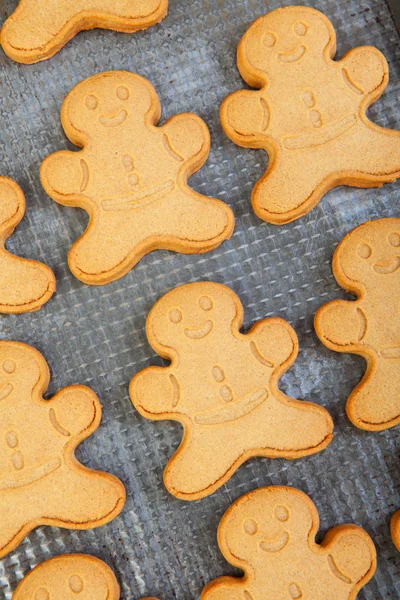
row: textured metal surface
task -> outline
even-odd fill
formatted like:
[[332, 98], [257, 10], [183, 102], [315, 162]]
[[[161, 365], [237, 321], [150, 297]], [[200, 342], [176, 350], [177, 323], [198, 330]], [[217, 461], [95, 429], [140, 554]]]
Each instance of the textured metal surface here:
[[[235, 50], [241, 36], [256, 17], [287, 2], [259, 0], [170, 0], [170, 15], [160, 26], [132, 36], [105, 31], [83, 32], [50, 61], [33, 66], [19, 66], [0, 54], [0, 173], [16, 179], [27, 195], [27, 215], [8, 244], [12, 252], [43, 260], [55, 270], [58, 286], [57, 294], [38, 314], [0, 318], [0, 338], [19, 340], [36, 346], [48, 359], [52, 373], [49, 394], [71, 383], [85, 383], [95, 389], [104, 406], [103, 426], [79, 448], [78, 457], [92, 467], [112, 471], [124, 481], [129, 497], [123, 515], [105, 528], [86, 532], [75, 532], [40, 527], [0, 564], [0, 598], [10, 600], [12, 590], [29, 568], [50, 557], [65, 552], [89, 552], [105, 559], [118, 575], [124, 600], [133, 600], [144, 594], [166, 599], [195, 600], [208, 580], [234, 571], [221, 556], [216, 544], [216, 528], [221, 516], [235, 498], [258, 486], [272, 484], [294, 485], [310, 495], [320, 511], [321, 532], [341, 522], [355, 522], [372, 535], [379, 554], [378, 571], [373, 581], [358, 595], [361, 600], [396, 599], [400, 594], [400, 558], [389, 537], [389, 517], [400, 504], [399, 429], [371, 435], [351, 426], [344, 413], [345, 400], [364, 370], [363, 359], [329, 352], [316, 338], [312, 325], [314, 311], [327, 300], [344, 295], [333, 279], [330, 263], [334, 248], [346, 232], [367, 219], [399, 214], [399, 183], [374, 190], [339, 188], [328, 194], [314, 211], [300, 221], [278, 228], [260, 222], [251, 211], [249, 199], [252, 185], [264, 170], [268, 159], [263, 152], [239, 149], [224, 136], [217, 117], [220, 103], [227, 93], [243, 86], [235, 64]], [[300, 338], [300, 357], [283, 379], [282, 387], [289, 395], [317, 402], [329, 409], [335, 421], [336, 438], [324, 453], [296, 461], [255, 459], [242, 466], [229, 483], [212, 496], [197, 503], [184, 503], [168, 495], [162, 484], [162, 469], [181, 439], [180, 427], [170, 422], [152, 423], [137, 416], [128, 399], [128, 382], [135, 372], [151, 364], [161, 364], [146, 341], [144, 326], [148, 310], [161, 295], [178, 284], [207, 278], [230, 285], [239, 295], [245, 307], [245, 327], [266, 316], [278, 315], [290, 321]], [[164, 252], [153, 252], [121, 281], [99, 288], [85, 286], [71, 276], [66, 264], [67, 250], [86, 226], [85, 212], [58, 206], [46, 196], [39, 182], [39, 164], [49, 152], [69, 147], [60, 126], [59, 111], [63, 98], [76, 82], [102, 70], [129, 69], [149, 78], [159, 93], [165, 118], [182, 111], [195, 111], [205, 119], [212, 132], [212, 153], [206, 166], [191, 180], [195, 189], [227, 201], [236, 213], [236, 230], [231, 240], [213, 252], [200, 256], [185, 256]], [[383, 98], [370, 109], [371, 119], [384, 126], [400, 128], [400, 41], [385, 0], [322, 0], [306, 4], [322, 9], [333, 22], [338, 34], [338, 57], [355, 45], [372, 44], [384, 52], [390, 65], [391, 83]], [[0, 21], [15, 8], [18, 0], [0, 0]]]

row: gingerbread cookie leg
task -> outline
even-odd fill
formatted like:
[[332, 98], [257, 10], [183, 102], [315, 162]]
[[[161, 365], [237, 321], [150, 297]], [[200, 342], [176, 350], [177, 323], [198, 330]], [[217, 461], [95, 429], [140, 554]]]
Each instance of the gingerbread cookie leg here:
[[167, 13], [168, 0], [142, 0], [138, 2], [120, 2], [117, 6], [113, 0], [48, 0], [21, 0], [16, 10], [6, 22], [3, 27], [0, 38], [3, 48], [7, 55], [17, 62], [29, 64], [50, 58], [55, 54], [71, 39], [80, 31], [98, 27], [131, 33], [151, 26], [161, 21]]
[[[326, 192], [334, 186], [328, 181], [329, 165], [325, 164], [323, 151], [319, 151], [319, 159], [317, 163], [312, 152], [306, 162], [313, 165], [313, 169], [307, 169], [301, 155], [298, 151], [286, 151], [282, 149], [273, 156], [270, 165], [265, 174], [255, 185], [252, 196], [252, 205], [255, 212], [260, 218], [274, 224], [282, 224], [290, 222], [302, 216], [315, 206]], [[304, 167], [300, 172], [298, 163], [303, 163]], [[297, 172], [295, 182], [293, 178], [293, 172]]]
[[354, 425], [365, 430], [377, 431], [396, 426], [400, 423], [400, 358], [387, 359], [379, 357], [375, 363], [370, 365], [363, 379], [350, 395], [346, 407], [347, 415]]
[[47, 266], [39, 262], [18, 257], [11, 254], [5, 249], [4, 245], [7, 239], [21, 220], [25, 211], [25, 199], [22, 191], [16, 183], [10, 179], [0, 176], [0, 198], [1, 202], [0, 221], [0, 313], [20, 313], [38, 310], [48, 301], [53, 294], [56, 286], [54, 274]]
[[343, 175], [340, 179], [341, 183], [363, 187], [378, 187], [387, 182], [394, 182], [400, 175], [400, 132], [383, 128], [369, 122], [365, 117], [365, 121], [359, 123], [353, 133], [352, 138], [348, 140], [349, 155], [347, 162], [347, 172], [343, 164]]
[[113, 519], [121, 512], [125, 499], [125, 491], [121, 483], [113, 476], [103, 472], [98, 477], [98, 473], [84, 467], [80, 467], [78, 472], [66, 471], [64, 468], [60, 476], [62, 482], [61, 486], [57, 484], [57, 476], [53, 478], [54, 486], [59, 487], [54, 492], [53, 498], [46, 498], [47, 517], [42, 522], [73, 529], [87, 529], [104, 525]]

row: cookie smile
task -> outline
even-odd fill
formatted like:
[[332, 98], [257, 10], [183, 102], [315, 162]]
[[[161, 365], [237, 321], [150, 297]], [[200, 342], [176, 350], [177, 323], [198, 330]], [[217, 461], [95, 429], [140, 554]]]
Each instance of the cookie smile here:
[[201, 339], [205, 337], [212, 331], [213, 327], [213, 322], [209, 320], [202, 325], [196, 328], [188, 328], [184, 329], [185, 336], [191, 339]]
[[27, 470], [13, 477], [7, 477], [0, 479], [0, 490], [8, 490], [28, 486], [48, 476], [61, 466], [61, 459], [57, 457], [32, 469]]
[[282, 62], [287, 63], [291, 63], [296, 62], [302, 58], [306, 51], [306, 47], [302, 45], [295, 51], [291, 53], [279, 53], [278, 55], [278, 59]]
[[373, 265], [373, 269], [376, 273], [383, 274], [390, 274], [396, 271], [400, 266], [400, 257], [396, 257], [391, 263], [385, 264], [377, 264]]
[[261, 541], [259, 545], [260, 549], [266, 552], [276, 553], [282, 550], [288, 543], [290, 538], [288, 532], [284, 532], [278, 539], [271, 542]]
[[128, 115], [127, 111], [123, 108], [117, 115], [110, 117], [105, 116], [101, 115], [99, 118], [99, 121], [103, 126], [108, 127], [116, 127], [122, 124], [126, 119]]
[[13, 390], [14, 389], [12, 384], [9, 383], [0, 388], [0, 401], [5, 399], [10, 395]]

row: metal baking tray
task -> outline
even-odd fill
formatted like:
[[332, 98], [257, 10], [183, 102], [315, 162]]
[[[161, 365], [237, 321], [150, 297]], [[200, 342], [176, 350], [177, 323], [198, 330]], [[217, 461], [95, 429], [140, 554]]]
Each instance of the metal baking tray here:
[[[129, 494], [123, 515], [103, 528], [82, 532], [40, 527], [0, 563], [0, 598], [10, 600], [13, 589], [30, 568], [57, 554], [83, 551], [103, 558], [117, 573], [124, 600], [153, 595], [163, 600], [195, 600], [207, 582], [220, 575], [238, 573], [223, 558], [217, 547], [216, 529], [222, 515], [235, 499], [258, 486], [277, 484], [294, 486], [309, 494], [319, 509], [322, 535], [329, 527], [351, 521], [365, 528], [375, 541], [379, 557], [376, 577], [359, 593], [360, 600], [393, 600], [400, 597], [400, 558], [389, 536], [389, 517], [400, 505], [399, 428], [379, 433], [362, 432], [350, 424], [345, 414], [345, 400], [364, 372], [365, 362], [358, 357], [330, 352], [319, 342], [312, 327], [315, 310], [329, 299], [346, 296], [333, 279], [330, 260], [337, 244], [350, 229], [371, 218], [400, 215], [400, 184], [391, 184], [379, 189], [338, 188], [328, 193], [311, 214], [289, 225], [275, 227], [259, 221], [250, 208], [251, 187], [268, 165], [266, 153], [238, 148], [225, 137], [219, 121], [219, 105], [227, 94], [244, 86], [234, 60], [238, 42], [252, 21], [269, 10], [291, 4], [285, 0], [170, 0], [169, 16], [158, 26], [133, 35], [98, 30], [81, 33], [51, 60], [32, 66], [17, 65], [0, 52], [0, 174], [12, 177], [22, 186], [27, 198], [27, 214], [8, 244], [11, 252], [44, 261], [55, 271], [58, 286], [56, 296], [38, 313], [0, 318], [0, 338], [19, 340], [37, 347], [49, 362], [52, 375], [48, 396], [65, 386], [79, 382], [93, 388], [104, 404], [102, 427], [78, 449], [78, 458], [90, 467], [110, 471], [122, 479]], [[299, 336], [300, 354], [294, 366], [282, 377], [281, 386], [289, 395], [319, 403], [330, 411], [335, 421], [335, 439], [324, 452], [296, 461], [253, 459], [240, 468], [223, 488], [204, 500], [192, 503], [179, 501], [167, 493], [162, 484], [162, 470], [181, 439], [181, 427], [173, 422], [148, 422], [134, 411], [128, 396], [128, 383], [135, 372], [151, 364], [162, 364], [145, 339], [145, 318], [156, 299], [178, 284], [204, 279], [230, 285], [244, 303], [246, 328], [265, 316], [278, 315], [290, 321]], [[38, 180], [41, 160], [53, 151], [72, 147], [63, 134], [59, 114], [63, 98], [75, 84], [90, 75], [111, 69], [127, 69], [147, 77], [157, 89], [163, 109], [163, 119], [184, 111], [196, 112], [208, 123], [212, 137], [212, 150], [207, 164], [190, 181], [195, 190], [225, 200], [235, 211], [236, 227], [233, 237], [213, 252], [189, 257], [160, 250], [145, 257], [125, 278], [103, 287], [89, 287], [74, 279], [67, 267], [67, 251], [86, 226], [87, 216], [83, 211], [59, 206], [47, 197]], [[369, 111], [371, 119], [382, 126], [400, 129], [400, 39], [386, 0], [320, 0], [305, 3], [321, 10], [332, 20], [338, 35], [338, 58], [355, 45], [375, 44], [388, 58], [391, 80], [387, 92]], [[0, 0], [0, 22], [15, 9], [18, 0]]]

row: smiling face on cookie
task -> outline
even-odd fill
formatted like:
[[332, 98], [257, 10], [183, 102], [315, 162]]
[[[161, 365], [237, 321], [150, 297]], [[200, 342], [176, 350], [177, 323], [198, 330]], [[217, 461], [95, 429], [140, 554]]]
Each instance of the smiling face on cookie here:
[[40, 565], [23, 580], [13, 596], [14, 600], [118, 600], [119, 596], [118, 585], [113, 574], [106, 564], [93, 557], [77, 555], [59, 556]]
[[220, 335], [230, 331], [232, 322], [237, 316], [240, 309], [233, 293], [227, 287], [214, 283], [200, 282], [202, 283], [188, 284], [175, 289], [165, 295], [155, 306], [149, 314], [147, 326], [150, 337], [154, 338], [158, 344], [178, 350], [181, 348], [196, 348], [202, 341], [214, 339]]
[[283, 553], [288, 549], [295, 547], [300, 551], [302, 546], [307, 544], [308, 536], [313, 524], [312, 515], [307, 497], [300, 492], [293, 493], [293, 490], [277, 487], [260, 489], [238, 501], [228, 512], [221, 524], [220, 535], [223, 541], [225, 553], [251, 564], [265, 561], [272, 555]]
[[138, 75], [115, 71], [94, 76], [77, 85], [67, 97], [63, 106], [63, 121], [67, 127], [71, 127], [77, 131], [90, 135], [106, 136], [108, 132], [118, 132], [128, 123], [133, 121], [143, 123], [152, 106], [157, 112], [158, 102], [155, 92], [150, 84]]
[[388, 218], [365, 223], [351, 232], [339, 246], [335, 255], [335, 261], [338, 261], [341, 270], [347, 279], [369, 285], [380, 286], [394, 277], [398, 277], [400, 270], [400, 219]]
[[308, 66], [311, 62], [322, 60], [324, 51], [330, 41], [335, 39], [334, 31], [328, 19], [318, 11], [305, 7], [289, 7], [274, 11], [257, 20], [248, 31], [242, 41], [242, 46], [248, 66], [260, 74], [280, 73], [290, 72], [294, 69], [298, 73], [299, 65], [304, 64]]

